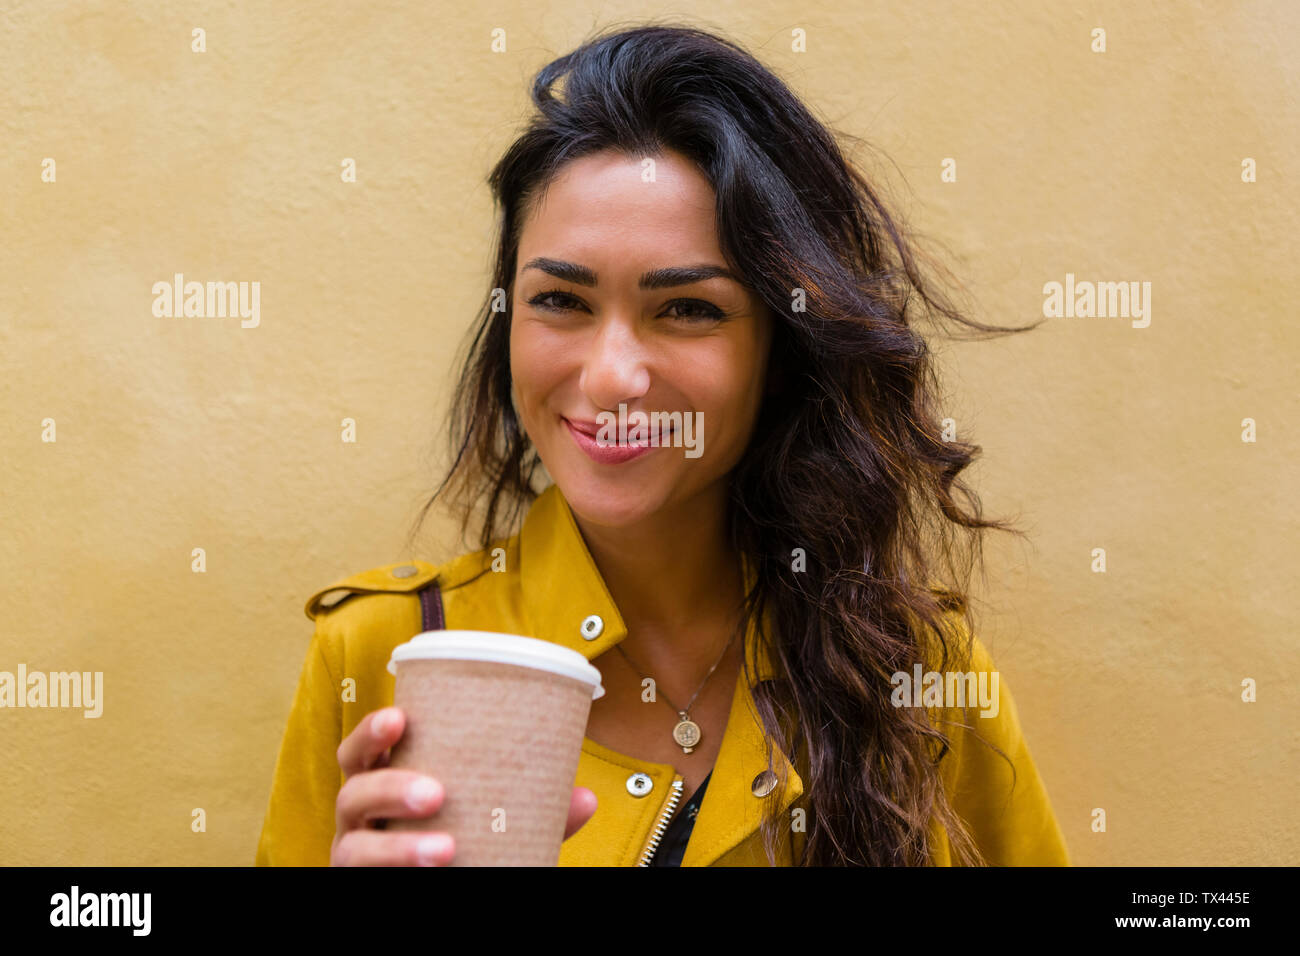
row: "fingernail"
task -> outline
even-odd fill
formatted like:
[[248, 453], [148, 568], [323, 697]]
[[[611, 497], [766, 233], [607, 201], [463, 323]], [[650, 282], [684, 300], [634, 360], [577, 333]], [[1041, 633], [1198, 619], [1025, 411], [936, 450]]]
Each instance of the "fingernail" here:
[[450, 846], [449, 838], [442, 835], [433, 835], [421, 839], [417, 848], [420, 864], [424, 866], [436, 866], [445, 855]]
[[407, 790], [406, 801], [409, 807], [414, 810], [425, 810], [438, 794], [438, 786], [431, 780], [425, 778], [412, 783]]
[[372, 726], [372, 731], [377, 738], [382, 738], [391, 730], [394, 720], [394, 714], [390, 711], [385, 711], [374, 719]]

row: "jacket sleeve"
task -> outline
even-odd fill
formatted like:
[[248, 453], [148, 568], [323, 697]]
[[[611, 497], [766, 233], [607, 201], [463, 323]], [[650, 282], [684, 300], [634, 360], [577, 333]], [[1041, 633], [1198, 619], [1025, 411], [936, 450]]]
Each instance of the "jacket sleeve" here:
[[319, 619], [302, 669], [276, 763], [269, 802], [256, 854], [256, 866], [328, 866], [335, 830], [335, 801], [343, 780], [336, 753], [341, 741], [342, 714], [341, 689], [327, 661], [328, 649], [323, 618]]
[[[944, 777], [953, 807], [966, 824], [986, 863], [995, 866], [1070, 866], [1068, 851], [1045, 787], [1025, 740], [1014, 700], [1005, 681], [998, 674], [996, 714], [990, 706], [986, 717], [977, 703], [963, 716], [959, 710], [949, 711], [949, 719], [966, 725], [969, 730], [950, 725], [946, 731], [957, 738], [950, 757], [956, 758]], [[971, 671], [997, 673], [993, 661], [977, 637], [972, 642]], [[1000, 749], [1006, 757], [993, 750], [990, 744]]]

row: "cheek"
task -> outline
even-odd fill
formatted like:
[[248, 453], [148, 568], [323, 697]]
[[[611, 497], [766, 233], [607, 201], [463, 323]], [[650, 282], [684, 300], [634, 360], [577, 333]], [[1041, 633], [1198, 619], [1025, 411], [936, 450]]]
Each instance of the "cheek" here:
[[517, 403], [525, 410], [535, 412], [538, 405], [563, 378], [563, 369], [558, 359], [559, 353], [554, 344], [536, 328], [523, 321], [512, 326], [510, 341], [510, 360], [513, 388]]
[[762, 343], [747, 335], [742, 340], [733, 342], [725, 355], [719, 357], [715, 368], [720, 372], [714, 376], [710, 387], [718, 396], [718, 403], [726, 408], [731, 418], [743, 417], [755, 409], [762, 392], [766, 353], [761, 347]]
[[726, 363], [716, 367], [726, 371], [703, 385], [711, 395], [711, 407], [715, 410], [714, 417], [719, 429], [712, 434], [725, 445], [728, 454], [739, 454], [747, 444], [762, 402], [766, 353], [754, 342], [747, 340], [739, 344], [728, 354]]
[[692, 361], [680, 360], [676, 366], [682, 373], [673, 378], [674, 386], [688, 401], [690, 407], [701, 415], [706, 451], [710, 442], [716, 442], [730, 453], [734, 444], [743, 440], [742, 432], [748, 429], [754, 413], [753, 375], [747, 361], [741, 363], [732, 350], [719, 350], [706, 358], [701, 355], [691, 356]]
[[510, 336], [510, 368], [516, 396], [530, 392], [536, 369], [536, 354], [535, 337], [530, 334], [526, 325], [517, 321], [512, 326]]

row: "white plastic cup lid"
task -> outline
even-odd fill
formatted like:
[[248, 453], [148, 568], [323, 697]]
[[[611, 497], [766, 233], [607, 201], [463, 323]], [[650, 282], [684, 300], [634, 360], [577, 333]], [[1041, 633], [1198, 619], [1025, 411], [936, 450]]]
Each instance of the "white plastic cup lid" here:
[[593, 685], [593, 700], [604, 696], [600, 671], [578, 652], [547, 641], [511, 634], [464, 630], [441, 630], [422, 633], [394, 648], [388, 666], [389, 672], [395, 675], [397, 661], [428, 659], [454, 659], [498, 662], [543, 670], [580, 680]]

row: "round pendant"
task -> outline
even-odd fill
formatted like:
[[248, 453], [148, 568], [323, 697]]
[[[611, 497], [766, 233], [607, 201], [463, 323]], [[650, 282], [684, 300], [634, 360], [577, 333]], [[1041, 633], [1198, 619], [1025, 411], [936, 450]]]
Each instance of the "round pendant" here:
[[685, 753], [691, 753], [693, 749], [699, 742], [701, 738], [701, 731], [698, 725], [684, 716], [675, 726], [673, 732], [673, 739], [683, 748]]

